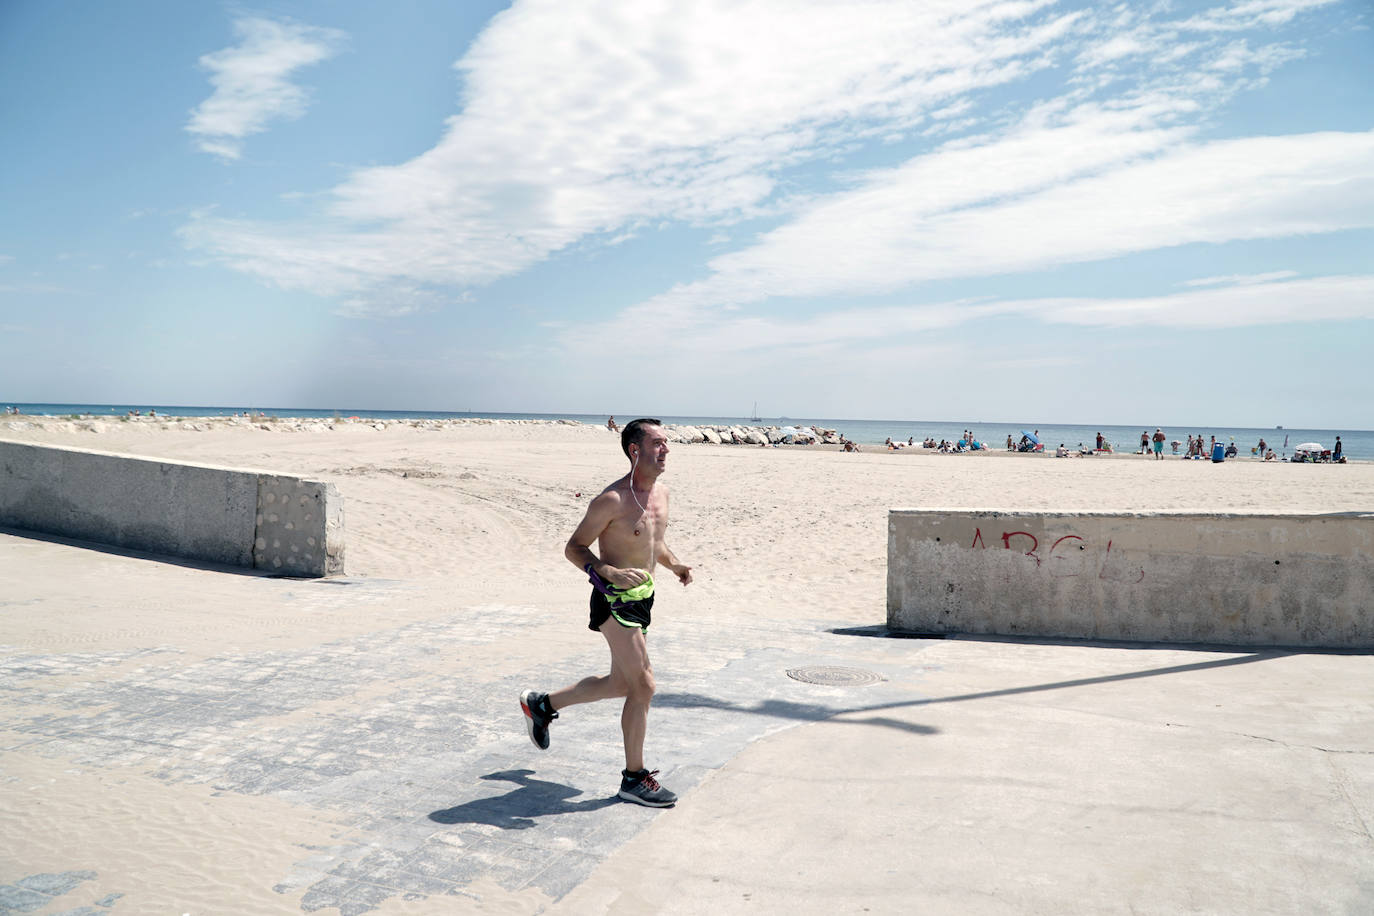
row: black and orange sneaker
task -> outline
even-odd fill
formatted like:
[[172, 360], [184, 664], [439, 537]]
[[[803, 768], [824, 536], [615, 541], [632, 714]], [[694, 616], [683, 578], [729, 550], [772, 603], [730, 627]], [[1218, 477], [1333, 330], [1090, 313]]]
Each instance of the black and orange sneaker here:
[[548, 727], [552, 720], [558, 718], [558, 713], [549, 705], [548, 694], [527, 690], [520, 695], [520, 703], [531, 740], [540, 750], [547, 750], [549, 746], [549, 738]]
[[621, 787], [617, 795], [624, 800], [651, 807], [670, 807], [676, 803], [678, 796], [660, 785], [654, 777], [659, 771], [641, 770], [637, 772], [623, 770]]

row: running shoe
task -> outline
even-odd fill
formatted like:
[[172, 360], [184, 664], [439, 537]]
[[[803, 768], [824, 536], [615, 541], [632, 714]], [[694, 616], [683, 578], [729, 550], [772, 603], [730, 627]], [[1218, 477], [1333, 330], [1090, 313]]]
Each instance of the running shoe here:
[[635, 773], [623, 769], [621, 787], [617, 795], [624, 800], [651, 807], [670, 807], [676, 803], [678, 796], [660, 785], [654, 777], [659, 771], [641, 770]]
[[549, 746], [549, 736], [548, 727], [552, 720], [558, 718], [558, 713], [549, 705], [548, 694], [527, 690], [520, 695], [520, 703], [531, 740], [540, 750], [547, 750]]

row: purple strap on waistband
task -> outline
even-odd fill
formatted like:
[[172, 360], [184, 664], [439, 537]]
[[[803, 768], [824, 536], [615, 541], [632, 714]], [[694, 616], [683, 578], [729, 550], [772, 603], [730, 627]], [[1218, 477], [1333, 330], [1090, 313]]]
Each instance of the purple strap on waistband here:
[[615, 596], [617, 593], [614, 587], [596, 573], [593, 568], [593, 564], [589, 563], [584, 566], [584, 571], [587, 572], [590, 582], [597, 591], [608, 597]]

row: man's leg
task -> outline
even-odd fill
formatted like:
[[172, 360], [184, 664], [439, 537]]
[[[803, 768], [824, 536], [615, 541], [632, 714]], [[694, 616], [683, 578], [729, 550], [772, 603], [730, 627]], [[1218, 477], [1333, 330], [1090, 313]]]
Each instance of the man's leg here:
[[613, 667], [612, 674], [604, 676], [589, 676], [572, 685], [548, 694], [550, 705], [556, 710], [569, 706], [626, 696], [627, 690], [623, 679]]
[[612, 620], [600, 627], [611, 649], [613, 669], [612, 680], [624, 685], [626, 698], [622, 713], [622, 727], [625, 749], [626, 768], [623, 772], [618, 797], [631, 802], [652, 807], [670, 807], [676, 803], [678, 797], [655, 780], [657, 770], [649, 771], [643, 764], [643, 748], [647, 724], [647, 715], [655, 688], [652, 669], [643, 632], [637, 628], [626, 628]]
[[[541, 749], [548, 749], [548, 725], [558, 716], [556, 711], [569, 706], [626, 696], [630, 693], [628, 681], [616, 660], [616, 648], [611, 636], [606, 635], [612, 651], [612, 669], [609, 675], [586, 677], [574, 684], [548, 694], [529, 689], [521, 694], [521, 703], [533, 743]], [[623, 627], [610, 618], [603, 626], [603, 632], [621, 630], [638, 635], [641, 645], [644, 639], [639, 629]], [[647, 666], [647, 649], [641, 655]], [[641, 727], [639, 740], [642, 748], [643, 731]]]
[[626, 769], [632, 772], [643, 770], [643, 747], [647, 726], [647, 715], [655, 687], [644, 634], [639, 628], [623, 626], [612, 618], [602, 625], [601, 630], [609, 645], [612, 657], [612, 674], [606, 679], [610, 682], [607, 688], [617, 690], [610, 696], [625, 696], [621, 722], [625, 749]]

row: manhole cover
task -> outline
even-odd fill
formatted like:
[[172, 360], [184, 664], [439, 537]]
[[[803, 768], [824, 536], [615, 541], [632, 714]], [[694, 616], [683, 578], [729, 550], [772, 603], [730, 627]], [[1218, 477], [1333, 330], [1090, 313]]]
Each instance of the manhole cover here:
[[818, 685], [851, 687], [871, 685], [885, 680], [881, 676], [873, 672], [861, 669], [841, 666], [811, 666], [786, 670], [787, 676], [795, 680]]

